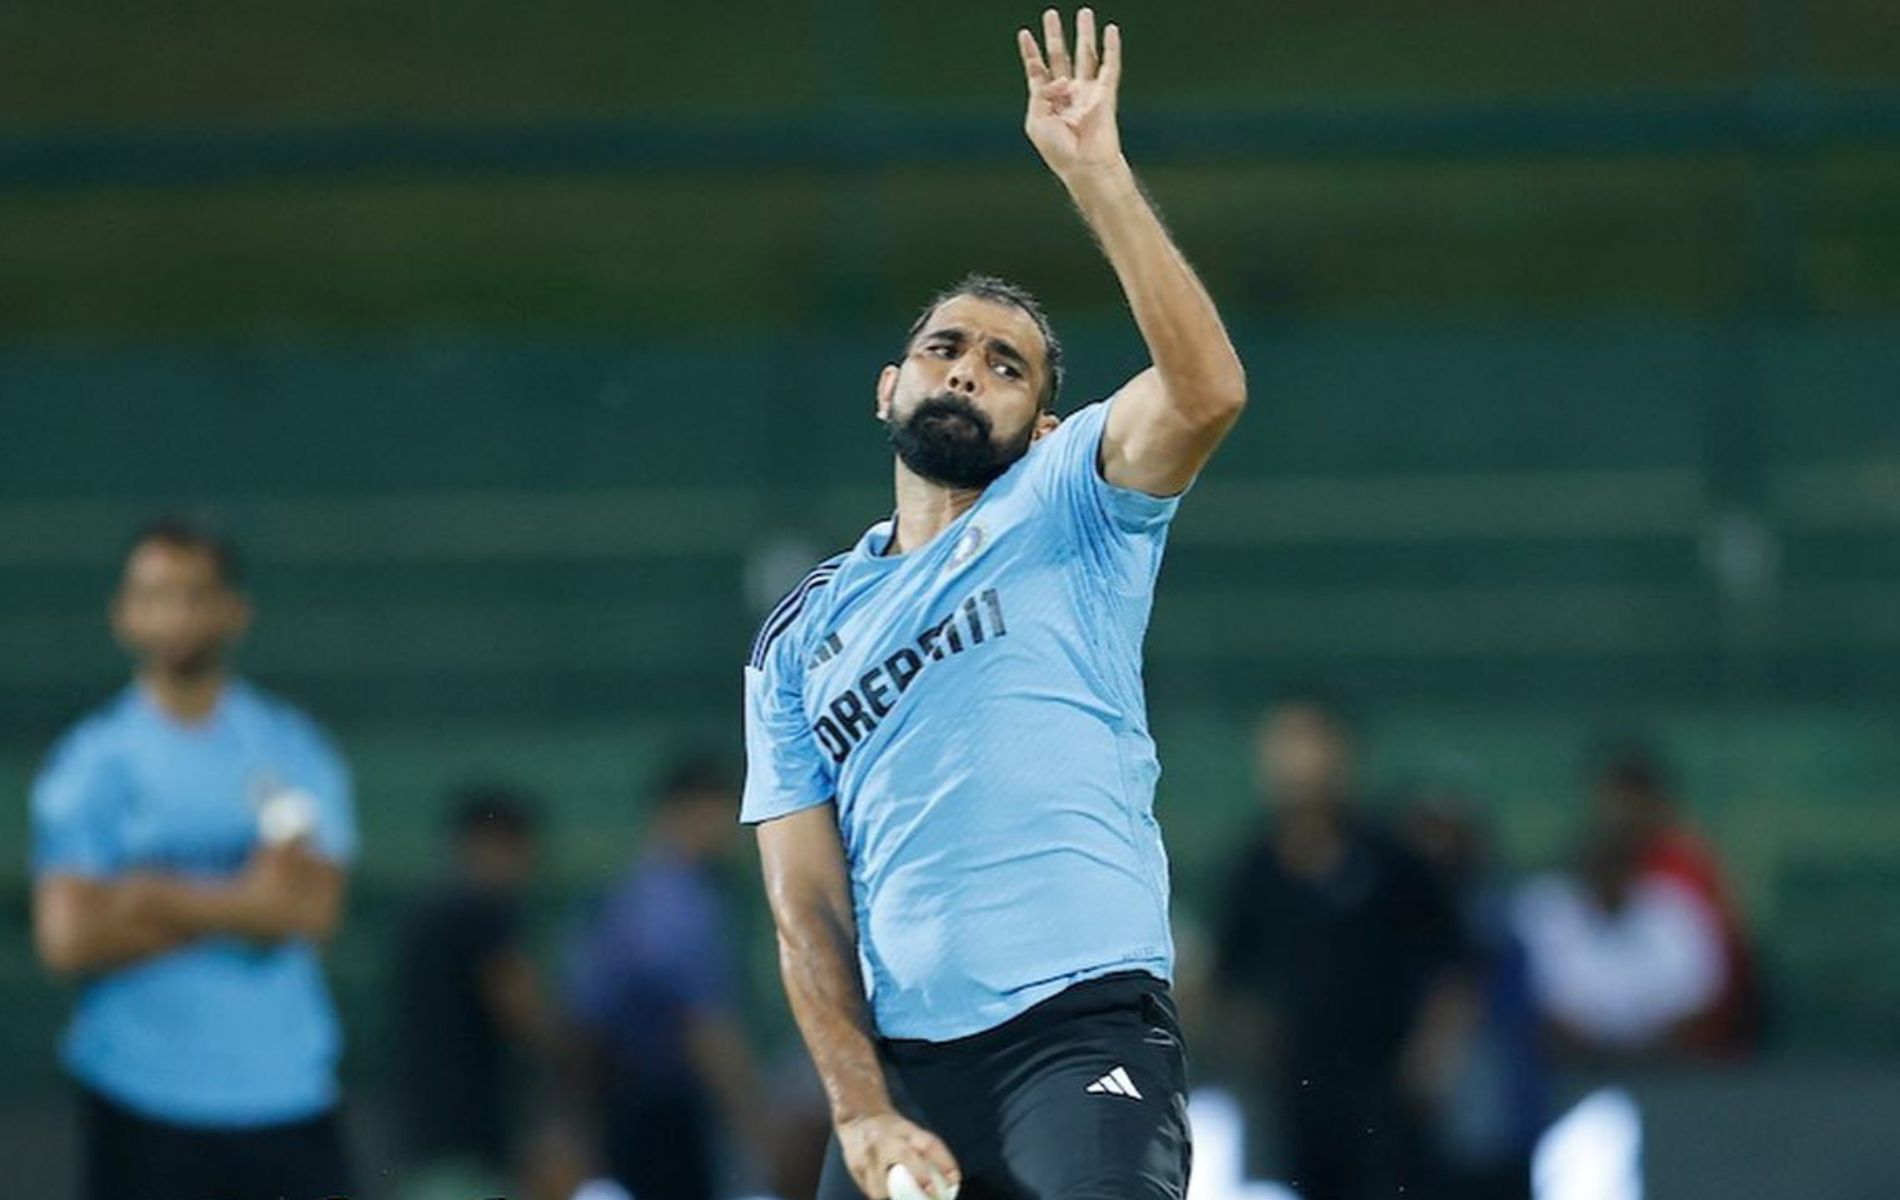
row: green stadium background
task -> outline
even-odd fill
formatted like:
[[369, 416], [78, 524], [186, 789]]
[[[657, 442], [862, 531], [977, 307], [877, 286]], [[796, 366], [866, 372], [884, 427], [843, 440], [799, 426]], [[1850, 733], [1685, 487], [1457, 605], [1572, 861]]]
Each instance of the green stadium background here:
[[[366, 852], [334, 970], [349, 1022], [348, 1080], [371, 1109], [385, 1078], [383, 982], [394, 915], [439, 866], [439, 794], [457, 780], [501, 773], [543, 790], [553, 822], [548, 914], [603, 883], [636, 843], [641, 783], [670, 745], [736, 746], [738, 664], [772, 586], [846, 542], [887, 505], [888, 471], [869, 388], [921, 300], [971, 267], [1005, 273], [1042, 293], [1072, 350], [1071, 402], [1099, 397], [1142, 362], [1110, 275], [1018, 132], [1020, 78], [1009, 36], [1030, 6], [819, 0], [718, 9], [598, 0], [155, 5], [13, 0], [0, 14], [0, 782], [15, 817], [0, 826], [1, 1145], [28, 1177], [54, 1181], [62, 1090], [51, 1046], [67, 997], [33, 964], [27, 932], [24, 790], [51, 736], [122, 677], [102, 613], [127, 531], [161, 507], [218, 513], [247, 548], [261, 615], [244, 667], [333, 727], [356, 767]], [[1127, 148], [1233, 324], [1255, 404], [1180, 516], [1153, 622], [1148, 679], [1167, 773], [1160, 796], [1187, 919], [1204, 917], [1209, 879], [1252, 812], [1245, 737], [1260, 705], [1284, 687], [1324, 680], [1366, 715], [1376, 783], [1457, 761], [1471, 770], [1515, 866], [1560, 856], [1581, 808], [1580, 749], [1598, 729], [1652, 728], [1678, 758], [1691, 805], [1733, 862], [1772, 974], [1774, 1049], [1720, 1123], [1741, 1147], [1783, 1096], [1833, 1096], [1899, 1116], [1900, 864], [1900, 35], [1881, 0], [1456, 0], [1127, 3]], [[758, 905], [750, 902], [760, 1037], [788, 1036]]]

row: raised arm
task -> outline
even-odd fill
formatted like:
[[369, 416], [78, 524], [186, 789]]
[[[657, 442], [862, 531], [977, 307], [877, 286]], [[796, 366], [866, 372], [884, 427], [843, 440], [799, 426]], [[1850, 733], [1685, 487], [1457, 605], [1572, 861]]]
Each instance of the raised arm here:
[[856, 929], [845, 858], [834, 805], [819, 805], [760, 824], [759, 841], [767, 895], [777, 928], [781, 974], [796, 1021], [826, 1090], [841, 1149], [857, 1186], [872, 1200], [888, 1196], [886, 1177], [891, 1165], [902, 1162], [917, 1180], [928, 1179], [931, 1165], [953, 1183], [959, 1178], [954, 1158], [940, 1140], [897, 1113], [876, 1056], [858, 966]]
[[1141, 188], [1120, 148], [1116, 108], [1122, 61], [1120, 28], [1109, 23], [1098, 41], [1094, 11], [1083, 7], [1077, 14], [1075, 54], [1071, 56], [1058, 12], [1043, 13], [1043, 48], [1026, 28], [1018, 36], [1028, 87], [1027, 135], [1070, 195], [1116, 272], [1153, 363], [1118, 392], [1105, 430], [1100, 467], [1108, 482], [1156, 495], [1176, 494], [1190, 484], [1238, 417], [1246, 397], [1244, 371], [1210, 296], [1179, 250]]

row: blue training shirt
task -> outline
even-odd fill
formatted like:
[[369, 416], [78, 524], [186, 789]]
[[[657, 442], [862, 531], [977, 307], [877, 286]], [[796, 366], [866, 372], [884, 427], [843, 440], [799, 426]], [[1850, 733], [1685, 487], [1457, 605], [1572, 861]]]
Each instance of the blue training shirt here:
[[[230, 683], [206, 720], [189, 725], [167, 715], [135, 684], [74, 727], [54, 749], [32, 789], [33, 874], [70, 874], [106, 880], [135, 871], [165, 872], [205, 881], [225, 881], [239, 872], [258, 842], [258, 805], [276, 791], [299, 790], [316, 802], [314, 849], [340, 865], [354, 857], [356, 836], [347, 768], [315, 725], [290, 705], [239, 682]], [[227, 937], [201, 939], [88, 980], [63, 1043], [63, 1059], [80, 1082], [148, 1117], [178, 1124], [216, 1128], [248, 1127], [307, 1119], [333, 1106], [337, 1095], [334, 1069], [341, 1038], [315, 947], [302, 939], [266, 946]]]
[[874, 525], [851, 550], [822, 564], [767, 617], [745, 671], [747, 758], [742, 821], [759, 823], [834, 800], [852, 883], [863, 977], [882, 1036], [946, 1041], [994, 1027], [1076, 982], [1127, 969], [1172, 976], [1167, 861], [1152, 809], [1159, 768], [1146, 718], [1140, 657], [1167, 530], [1179, 503], [1106, 483], [1097, 459], [1109, 403], [1083, 407], [1041, 440], [929, 544], [895, 557], [882, 554], [893, 532], [890, 520]]

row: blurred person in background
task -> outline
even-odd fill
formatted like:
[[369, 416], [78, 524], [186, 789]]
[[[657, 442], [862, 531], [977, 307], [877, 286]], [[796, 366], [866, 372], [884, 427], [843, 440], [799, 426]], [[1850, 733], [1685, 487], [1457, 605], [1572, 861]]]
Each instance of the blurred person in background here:
[[1445, 1087], [1431, 1127], [1443, 1194], [1461, 1200], [1529, 1200], [1532, 1155], [1548, 1115], [1548, 1081], [1538, 1010], [1533, 996], [1526, 953], [1510, 922], [1510, 893], [1496, 866], [1489, 839], [1462, 771], [1448, 771], [1406, 789], [1400, 829], [1408, 845], [1433, 869], [1455, 908], [1468, 954], [1468, 985], [1472, 988], [1473, 1018], [1460, 1039], [1448, 1038]]
[[1763, 1015], [1759, 976], [1747, 929], [1715, 847], [1688, 822], [1675, 798], [1670, 773], [1659, 752], [1645, 740], [1627, 737], [1601, 740], [1595, 752], [1591, 787], [1595, 821], [1605, 830], [1625, 840], [1635, 856], [1635, 870], [1645, 879], [1675, 881], [1700, 903], [1719, 933], [1724, 978], [1720, 992], [1673, 1033], [1677, 1049], [1708, 1058], [1736, 1058], [1752, 1052], [1759, 1044]]
[[1258, 769], [1271, 816], [1234, 865], [1219, 915], [1215, 975], [1239, 1043], [1263, 1075], [1281, 1118], [1288, 1183], [1308, 1200], [1438, 1196], [1424, 1123], [1444, 1094], [1473, 1009], [1458, 918], [1445, 890], [1421, 858], [1356, 811], [1352, 735], [1341, 715], [1322, 700], [1302, 699], [1275, 706], [1258, 727]]
[[607, 1173], [640, 1200], [709, 1200], [719, 1183], [715, 1150], [721, 1132], [737, 1140], [742, 1159], [757, 1157], [767, 1142], [761, 1088], [740, 1020], [741, 984], [736, 940], [720, 866], [739, 846], [735, 786], [722, 764], [707, 756], [680, 759], [661, 779], [639, 855], [580, 937], [569, 971], [567, 1000], [589, 1051], [585, 1082], [599, 1125]]
[[[591, 1142], [572, 1120], [554, 1120], [542, 1124], [524, 1135], [519, 1168], [519, 1190], [511, 1194], [522, 1200], [634, 1200], [623, 1186], [598, 1174], [598, 1158]], [[461, 1200], [488, 1193], [463, 1191], [453, 1200]]]
[[523, 1114], [515, 1100], [525, 1089], [516, 1067], [521, 1056], [552, 1052], [554, 1024], [539, 976], [525, 947], [522, 929], [523, 896], [537, 874], [538, 840], [532, 799], [505, 783], [463, 787], [451, 800], [449, 822], [454, 852], [452, 873], [408, 916], [395, 965], [397, 1096], [410, 1169], [404, 1195], [458, 1197], [498, 1194], [513, 1160], [510, 1134]]
[[1645, 870], [1646, 845], [1626, 825], [1599, 825], [1587, 834], [1574, 867], [1528, 881], [1515, 905], [1514, 923], [1527, 948], [1531, 981], [1542, 1014], [1564, 1050], [1590, 1058], [1664, 1058], [1684, 1049], [1684, 1035], [1724, 992], [1726, 967], [1721, 927], [1703, 900], [1688, 884]]
[[185, 520], [165, 517], [135, 536], [111, 610], [112, 628], [136, 664], [134, 681], [62, 737], [33, 786], [33, 922], [38, 953], [49, 968], [81, 983], [62, 1053], [82, 1093], [83, 1195], [91, 1200], [313, 1200], [347, 1192], [350, 1184], [337, 1120], [339, 1031], [317, 949], [338, 927], [356, 835], [347, 767], [315, 724], [299, 710], [231, 675], [226, 658], [252, 618], [232, 546], [218, 535]]

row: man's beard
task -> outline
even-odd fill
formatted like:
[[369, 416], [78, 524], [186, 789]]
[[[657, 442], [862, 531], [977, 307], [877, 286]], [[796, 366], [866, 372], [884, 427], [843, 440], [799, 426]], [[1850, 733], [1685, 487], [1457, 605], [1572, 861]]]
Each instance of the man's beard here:
[[908, 469], [921, 477], [944, 486], [968, 489], [981, 488], [997, 479], [1028, 451], [1035, 422], [1026, 423], [1020, 434], [999, 445], [994, 439], [991, 419], [966, 398], [952, 393], [941, 393], [922, 401], [906, 419], [889, 423], [889, 437], [895, 453]]

